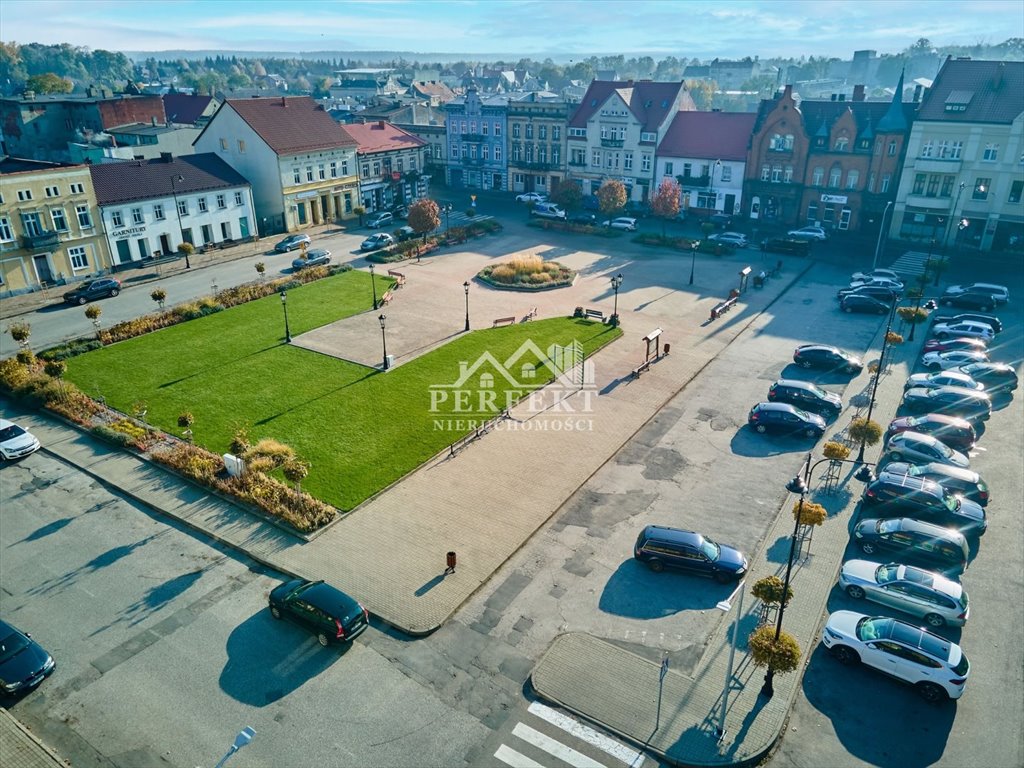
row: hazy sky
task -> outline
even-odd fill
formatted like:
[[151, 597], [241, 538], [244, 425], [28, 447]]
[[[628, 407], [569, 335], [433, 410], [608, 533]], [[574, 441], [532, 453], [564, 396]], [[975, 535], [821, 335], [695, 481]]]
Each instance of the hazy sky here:
[[1024, 3], [1020, 0], [435, 0], [290, 0], [13, 0], [0, 0], [0, 39], [6, 42], [64, 44], [120, 51], [200, 50], [331, 51], [396, 50], [417, 53], [517, 54], [522, 56], [612, 54], [710, 58], [719, 57], [827, 55], [848, 59], [854, 50], [865, 48], [893, 54], [923, 36], [937, 45], [1001, 42], [1010, 37], [1024, 37]]

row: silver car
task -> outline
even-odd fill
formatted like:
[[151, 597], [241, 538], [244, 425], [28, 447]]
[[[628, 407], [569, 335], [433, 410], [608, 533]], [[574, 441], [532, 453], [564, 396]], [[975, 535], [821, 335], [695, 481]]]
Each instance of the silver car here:
[[331, 260], [331, 252], [325, 249], [313, 249], [307, 251], [303, 256], [293, 260], [292, 264], [293, 270], [299, 270], [307, 267], [322, 266], [329, 264]]
[[938, 462], [965, 469], [969, 468], [969, 460], [967, 456], [950, 448], [936, 438], [928, 435], [911, 431], [894, 434], [887, 443], [885, 452], [878, 463], [882, 465], [892, 462], [908, 462], [916, 464], [926, 464], [930, 462]]
[[944, 625], [963, 626], [969, 618], [968, 596], [962, 585], [938, 573], [898, 563], [880, 564], [865, 560], [853, 559], [843, 564], [839, 577], [839, 584], [852, 599], [864, 599], [883, 604], [917, 617], [924, 618], [931, 627], [940, 627]]
[[948, 370], [931, 373], [914, 374], [909, 377], [904, 386], [905, 391], [914, 388], [924, 388], [928, 389], [952, 386], [960, 387], [977, 391], [984, 391], [985, 387], [966, 374], [956, 370]]

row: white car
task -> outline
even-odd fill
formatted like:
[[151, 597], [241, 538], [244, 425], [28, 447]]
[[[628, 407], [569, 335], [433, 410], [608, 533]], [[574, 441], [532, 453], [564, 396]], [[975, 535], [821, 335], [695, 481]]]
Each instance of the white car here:
[[530, 202], [539, 203], [547, 201], [547, 196], [536, 192], [526, 192], [528, 193], [523, 193], [516, 196], [516, 202]]
[[738, 248], [746, 248], [748, 245], [747, 237], [743, 234], [737, 232], [728, 231], [708, 236], [708, 240], [714, 242], [732, 246]]
[[922, 365], [931, 370], [947, 370], [970, 364], [989, 361], [987, 354], [980, 352], [975, 352], [964, 350], [956, 350], [945, 352], [933, 352], [925, 353], [921, 359]]
[[874, 277], [864, 280], [855, 280], [850, 283], [850, 288], [855, 288], [863, 286], [875, 286], [888, 288], [897, 293], [901, 293], [904, 289], [904, 285], [900, 280], [883, 277]]
[[939, 339], [946, 339], [952, 337], [967, 337], [981, 339], [987, 343], [993, 339], [995, 334], [991, 326], [980, 322], [972, 321], [961, 321], [956, 323], [937, 323], [931, 330], [932, 335]]
[[799, 239], [824, 241], [828, 239], [828, 234], [824, 228], [816, 226], [806, 226], [795, 230], [791, 230], [787, 232], [788, 237]]
[[637, 227], [636, 219], [629, 217], [621, 217], [610, 220], [603, 221], [601, 226], [628, 231], [636, 231]]
[[851, 277], [851, 282], [858, 282], [869, 281], [875, 278], [885, 278], [893, 281], [902, 283], [902, 279], [899, 273], [889, 269], [878, 268], [870, 272], [860, 272], [854, 273]]
[[6, 460], [17, 459], [29, 455], [40, 448], [40, 441], [29, 432], [20, 426], [7, 420], [0, 419], [0, 456]]
[[822, 634], [822, 642], [840, 662], [845, 664], [862, 663], [898, 680], [912, 685], [925, 700], [934, 703], [962, 697], [971, 666], [959, 645], [918, 627], [888, 617], [873, 617], [850, 611], [836, 611], [830, 615]]
[[997, 303], [1007, 303], [1009, 300], [1009, 289], [1005, 286], [978, 282], [976, 283], [961, 285], [954, 285], [947, 288], [945, 292], [946, 296], [956, 296], [966, 293], [991, 295]]

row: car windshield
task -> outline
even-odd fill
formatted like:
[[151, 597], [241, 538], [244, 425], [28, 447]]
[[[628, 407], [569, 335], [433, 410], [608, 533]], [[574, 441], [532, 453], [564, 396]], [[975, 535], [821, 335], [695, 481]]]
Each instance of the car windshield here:
[[899, 566], [895, 564], [880, 565], [876, 570], [875, 575], [876, 582], [880, 584], [884, 584], [892, 581], [896, 579], [898, 574]]
[[810, 415], [805, 411], [800, 409], [794, 408], [794, 411], [801, 419], [806, 421], [811, 419]]
[[18, 426], [13, 424], [10, 426], [0, 430], [0, 442], [5, 442], [24, 434], [25, 430]]
[[714, 542], [707, 539], [704, 539], [701, 545], [701, 552], [712, 561], [718, 561], [721, 547]]
[[956, 496], [944, 490], [943, 501], [944, 506], [951, 512], [958, 512], [961, 508], [962, 505], [960, 499]]
[[29, 639], [20, 633], [13, 632], [6, 637], [0, 640], [0, 664], [5, 663], [14, 657], [29, 645]]
[[879, 533], [885, 534], [899, 531], [900, 527], [900, 523], [898, 519], [892, 519], [888, 520], [882, 520], [878, 522], [877, 529]]
[[934, 443], [934, 448], [937, 453], [944, 458], [948, 459], [953, 456], [953, 450], [944, 444], [936, 440]]
[[888, 637], [891, 631], [891, 626], [894, 622], [893, 619], [885, 618], [876, 618], [866, 617], [858, 622], [856, 629], [856, 634], [859, 639], [865, 642], [868, 642]]

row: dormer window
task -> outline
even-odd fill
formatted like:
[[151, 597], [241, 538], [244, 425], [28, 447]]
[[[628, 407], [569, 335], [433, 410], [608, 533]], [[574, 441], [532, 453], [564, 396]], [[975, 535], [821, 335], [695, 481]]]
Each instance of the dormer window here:
[[847, 137], [841, 137], [836, 140], [835, 147], [835, 151], [840, 152], [844, 152], [848, 150], [849, 141]]

